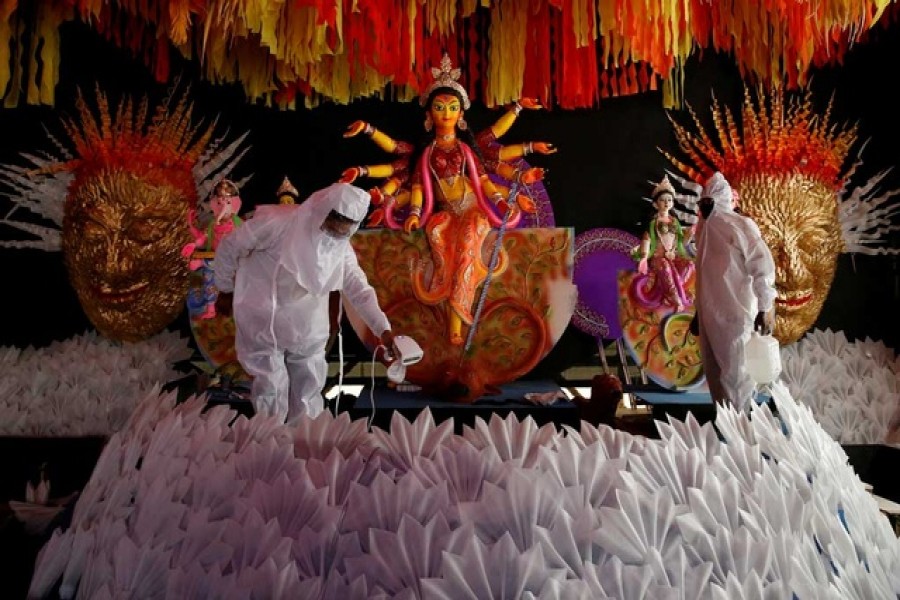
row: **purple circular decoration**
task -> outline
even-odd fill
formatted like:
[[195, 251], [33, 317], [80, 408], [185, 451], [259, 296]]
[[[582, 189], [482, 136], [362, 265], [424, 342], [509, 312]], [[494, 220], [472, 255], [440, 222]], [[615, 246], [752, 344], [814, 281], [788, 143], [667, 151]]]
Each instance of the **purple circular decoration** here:
[[618, 271], [635, 271], [636, 265], [630, 254], [640, 243], [639, 238], [625, 231], [611, 228], [597, 228], [582, 233], [575, 237], [575, 264], [573, 280], [578, 290], [578, 299], [571, 322], [580, 330], [599, 339], [615, 340], [623, 336], [618, 316]]

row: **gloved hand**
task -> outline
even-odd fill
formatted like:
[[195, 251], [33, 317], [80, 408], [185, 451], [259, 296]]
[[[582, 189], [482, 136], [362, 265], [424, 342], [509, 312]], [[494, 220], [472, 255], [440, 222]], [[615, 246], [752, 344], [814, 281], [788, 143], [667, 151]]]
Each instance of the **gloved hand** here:
[[215, 302], [215, 311], [218, 316], [228, 317], [232, 316], [233, 310], [233, 293], [225, 293], [220, 291]]
[[396, 346], [394, 339], [394, 335], [390, 329], [383, 331], [380, 337], [380, 342], [386, 349], [384, 356], [385, 360], [392, 362], [401, 356]]
[[764, 311], [759, 311], [754, 321], [754, 330], [759, 332], [763, 335], [770, 335], [773, 330], [773, 325], [769, 317], [768, 313]]

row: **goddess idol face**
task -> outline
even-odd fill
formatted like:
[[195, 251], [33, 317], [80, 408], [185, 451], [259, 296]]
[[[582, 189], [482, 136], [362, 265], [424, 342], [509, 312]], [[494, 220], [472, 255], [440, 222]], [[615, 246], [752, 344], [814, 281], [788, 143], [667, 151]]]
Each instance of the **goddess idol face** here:
[[798, 340], [817, 320], [834, 278], [838, 256], [844, 249], [841, 226], [838, 217], [838, 204], [835, 191], [822, 183], [802, 174], [768, 175], [759, 174], [743, 179], [740, 184], [742, 211], [756, 222], [772, 254], [776, 269], [776, 324], [774, 335], [783, 346]]
[[463, 113], [461, 101], [456, 95], [439, 93], [433, 98], [429, 107], [429, 111], [433, 122], [437, 131], [444, 132], [450, 132], [454, 130], [459, 120]]
[[103, 336], [120, 341], [138, 341], [159, 332], [175, 319], [183, 308], [188, 288], [188, 267], [179, 250], [191, 239], [185, 223], [188, 203], [176, 187], [142, 178], [126, 171], [105, 169], [100, 171], [72, 189], [66, 202], [62, 232], [63, 253], [70, 280], [89, 319]]
[[674, 206], [674, 198], [671, 194], [663, 192], [653, 202], [658, 215], [666, 215], [671, 211]]

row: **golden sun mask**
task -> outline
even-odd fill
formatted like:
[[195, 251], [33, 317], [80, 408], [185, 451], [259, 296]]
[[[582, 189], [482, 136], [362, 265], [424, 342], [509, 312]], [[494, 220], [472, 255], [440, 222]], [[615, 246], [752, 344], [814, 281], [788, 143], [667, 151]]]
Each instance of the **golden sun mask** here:
[[128, 172], [107, 170], [99, 173], [75, 189], [66, 204], [62, 234], [63, 253], [70, 280], [89, 319], [103, 336], [116, 340], [137, 341], [159, 332], [175, 319], [183, 308], [188, 286], [188, 267], [179, 250], [191, 239], [185, 223], [188, 203], [174, 187], [151, 183]]
[[837, 199], [834, 191], [827, 186], [801, 174], [791, 174], [782, 176], [756, 175], [743, 179], [740, 189], [742, 211], [756, 222], [772, 254], [776, 269], [776, 325], [774, 335], [784, 345], [799, 339], [817, 320], [834, 278], [838, 255], [844, 250], [837, 210]]
[[821, 117], [815, 114], [810, 91], [786, 99], [784, 89], [758, 90], [755, 96], [746, 88], [738, 122], [729, 109], [713, 101], [714, 135], [708, 135], [696, 115], [692, 113], [696, 134], [673, 119], [675, 135], [687, 163], [665, 152], [672, 163], [694, 181], [705, 181], [713, 170], [720, 170], [740, 194], [740, 210], [756, 222], [773, 256], [776, 268], [776, 325], [774, 335], [783, 346], [796, 341], [815, 324], [833, 282], [839, 254], [845, 250], [845, 238], [838, 212], [839, 192], [846, 177], [844, 163], [856, 138], [856, 128], [834, 125], [829, 121], [830, 107]]

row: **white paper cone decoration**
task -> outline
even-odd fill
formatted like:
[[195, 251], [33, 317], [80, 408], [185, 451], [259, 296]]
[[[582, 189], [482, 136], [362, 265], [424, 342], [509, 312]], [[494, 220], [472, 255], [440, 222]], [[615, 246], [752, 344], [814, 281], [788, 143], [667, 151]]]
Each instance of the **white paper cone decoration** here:
[[480, 419], [476, 420], [474, 429], [466, 426], [462, 436], [478, 448], [491, 447], [495, 449], [502, 460], [507, 461], [513, 459], [523, 466], [528, 467], [532, 466], [537, 458], [538, 449], [545, 445], [552, 445], [556, 438], [557, 434], [553, 425], [549, 424], [539, 428], [531, 417], [526, 417], [525, 421], [520, 422], [516, 419], [514, 414], [510, 413], [505, 420], [494, 414], [487, 423]]
[[342, 413], [336, 418], [328, 411], [323, 411], [314, 419], [304, 419], [296, 423], [292, 431], [295, 455], [300, 458], [312, 458], [324, 460], [336, 449], [346, 458], [357, 452], [365, 456], [371, 454], [369, 448], [373, 446], [372, 436], [368, 435], [365, 422], [361, 420], [351, 421], [347, 413]]
[[881, 342], [868, 339], [851, 343], [842, 332], [813, 330], [795, 344], [781, 349], [784, 368], [781, 378], [797, 401], [809, 407], [824, 430], [833, 438], [843, 444], [883, 444], [891, 432], [889, 428], [892, 418], [900, 408], [900, 361], [895, 352]]
[[397, 467], [404, 472], [410, 469], [415, 458], [420, 456], [428, 458], [432, 458], [446, 439], [452, 435], [452, 421], [446, 421], [439, 426], [435, 425], [429, 409], [425, 408], [411, 424], [396, 411], [392, 416], [389, 433], [379, 429], [373, 430], [373, 435], [379, 449], [387, 459], [394, 461]]
[[[779, 415], [764, 406], [745, 414], [722, 406], [716, 423], [723, 439], [692, 419], [660, 425], [661, 440], [647, 440], [602, 427], [557, 430], [510, 418], [479, 422], [459, 437], [425, 413], [411, 424], [396, 416], [391, 428], [398, 433], [368, 432], [342, 416], [307, 419], [294, 428], [255, 418], [248, 420], [223, 407], [203, 412], [204, 400], [195, 398], [176, 406], [173, 394], [145, 398], [107, 445], [65, 531], [56, 531], [38, 557], [30, 590], [32, 597], [49, 597], [57, 588], [64, 597], [293, 598], [591, 598], [642, 599], [896, 598], [900, 590], [900, 542], [850, 466], [840, 445], [818, 424], [811, 409], [794, 401], [787, 385], [777, 382], [771, 390]], [[855, 397], [871, 411], [879, 396], [856, 392]], [[819, 345], [818, 364], [830, 360]]]
[[175, 363], [189, 358], [192, 354], [187, 339], [173, 332], [163, 332], [147, 340], [124, 344], [109, 341], [92, 332], [39, 349], [0, 348], [3, 368], [0, 377], [0, 435], [46, 437], [108, 436], [120, 429], [136, 406], [148, 397], [158, 397], [161, 386], [181, 376], [173, 367]]

